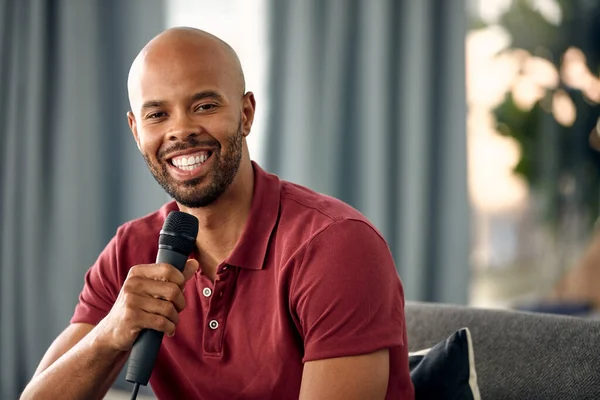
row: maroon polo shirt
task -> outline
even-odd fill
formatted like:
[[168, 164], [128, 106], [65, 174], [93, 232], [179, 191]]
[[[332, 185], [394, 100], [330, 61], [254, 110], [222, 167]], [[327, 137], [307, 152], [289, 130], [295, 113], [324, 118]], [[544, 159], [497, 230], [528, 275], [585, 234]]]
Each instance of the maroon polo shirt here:
[[[389, 248], [379, 232], [357, 211], [341, 201], [279, 179], [253, 163], [255, 180], [254, 194], [247, 224], [234, 250], [218, 268], [214, 283], [199, 271], [185, 286], [186, 304], [174, 337], [165, 337], [150, 382], [157, 397], [166, 399], [298, 399], [304, 362], [314, 360], [364, 354], [390, 348], [390, 372], [387, 399], [414, 399], [413, 388], [409, 374], [403, 291]], [[111, 309], [131, 265], [155, 262], [159, 232], [168, 213], [178, 207], [172, 201], [151, 215], [123, 224], [89, 271], [71, 322], [97, 324]]]

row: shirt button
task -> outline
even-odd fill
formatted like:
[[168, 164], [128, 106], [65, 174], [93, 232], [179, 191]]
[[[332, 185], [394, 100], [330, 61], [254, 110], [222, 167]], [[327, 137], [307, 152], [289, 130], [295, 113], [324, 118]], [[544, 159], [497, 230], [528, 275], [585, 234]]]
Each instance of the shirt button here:
[[219, 325], [218, 321], [214, 320], [211, 320], [209, 323], [209, 327], [214, 330], [216, 330], [217, 329]]
[[209, 288], [207, 287], [203, 289], [203, 295], [206, 297], [210, 297], [212, 293], [212, 290]]

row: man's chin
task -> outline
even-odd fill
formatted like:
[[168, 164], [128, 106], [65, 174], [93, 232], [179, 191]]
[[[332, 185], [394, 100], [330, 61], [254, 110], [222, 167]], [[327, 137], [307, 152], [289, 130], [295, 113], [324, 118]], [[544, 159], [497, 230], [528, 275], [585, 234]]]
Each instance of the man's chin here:
[[189, 181], [184, 185], [180, 185], [176, 188], [170, 186], [167, 191], [172, 198], [180, 205], [190, 208], [198, 208], [205, 207], [213, 203], [219, 196], [209, 189], [211, 188], [199, 183], [191, 186]]
[[201, 208], [206, 207], [214, 203], [214, 202], [218, 198], [216, 197], [207, 196], [203, 197], [198, 197], [200, 196], [192, 197], [172, 196], [177, 203], [181, 206], [188, 208]]
[[179, 178], [168, 175], [163, 177], [161, 185], [164, 188], [170, 193], [175, 193], [183, 195], [181, 196], [192, 195], [200, 191], [205, 190], [210, 185], [210, 181], [209, 177], [205, 175], [192, 177], [185, 179]]

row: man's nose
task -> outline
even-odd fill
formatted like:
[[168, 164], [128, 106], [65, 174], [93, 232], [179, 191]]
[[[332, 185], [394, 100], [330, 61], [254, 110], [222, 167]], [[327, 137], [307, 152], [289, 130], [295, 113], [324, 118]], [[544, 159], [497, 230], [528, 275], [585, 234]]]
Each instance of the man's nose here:
[[200, 133], [200, 127], [196, 124], [194, 122], [191, 117], [184, 112], [179, 112], [173, 114], [171, 118], [171, 125], [170, 129], [166, 132], [167, 140], [172, 141], [185, 141], [188, 137], [193, 136], [198, 136]]

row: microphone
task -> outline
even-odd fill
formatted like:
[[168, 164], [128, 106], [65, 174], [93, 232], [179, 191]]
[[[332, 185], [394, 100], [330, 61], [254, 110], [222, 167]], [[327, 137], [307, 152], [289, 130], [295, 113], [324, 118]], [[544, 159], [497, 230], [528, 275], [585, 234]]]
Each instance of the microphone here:
[[[182, 272], [188, 258], [195, 246], [198, 229], [198, 221], [195, 216], [179, 211], [172, 211], [167, 217], [160, 232], [156, 263], [168, 263]], [[139, 334], [132, 348], [129, 358], [126, 380], [135, 384], [134, 391], [136, 395], [140, 385], [147, 385], [160, 348], [164, 333], [150, 329], [144, 329]]]

